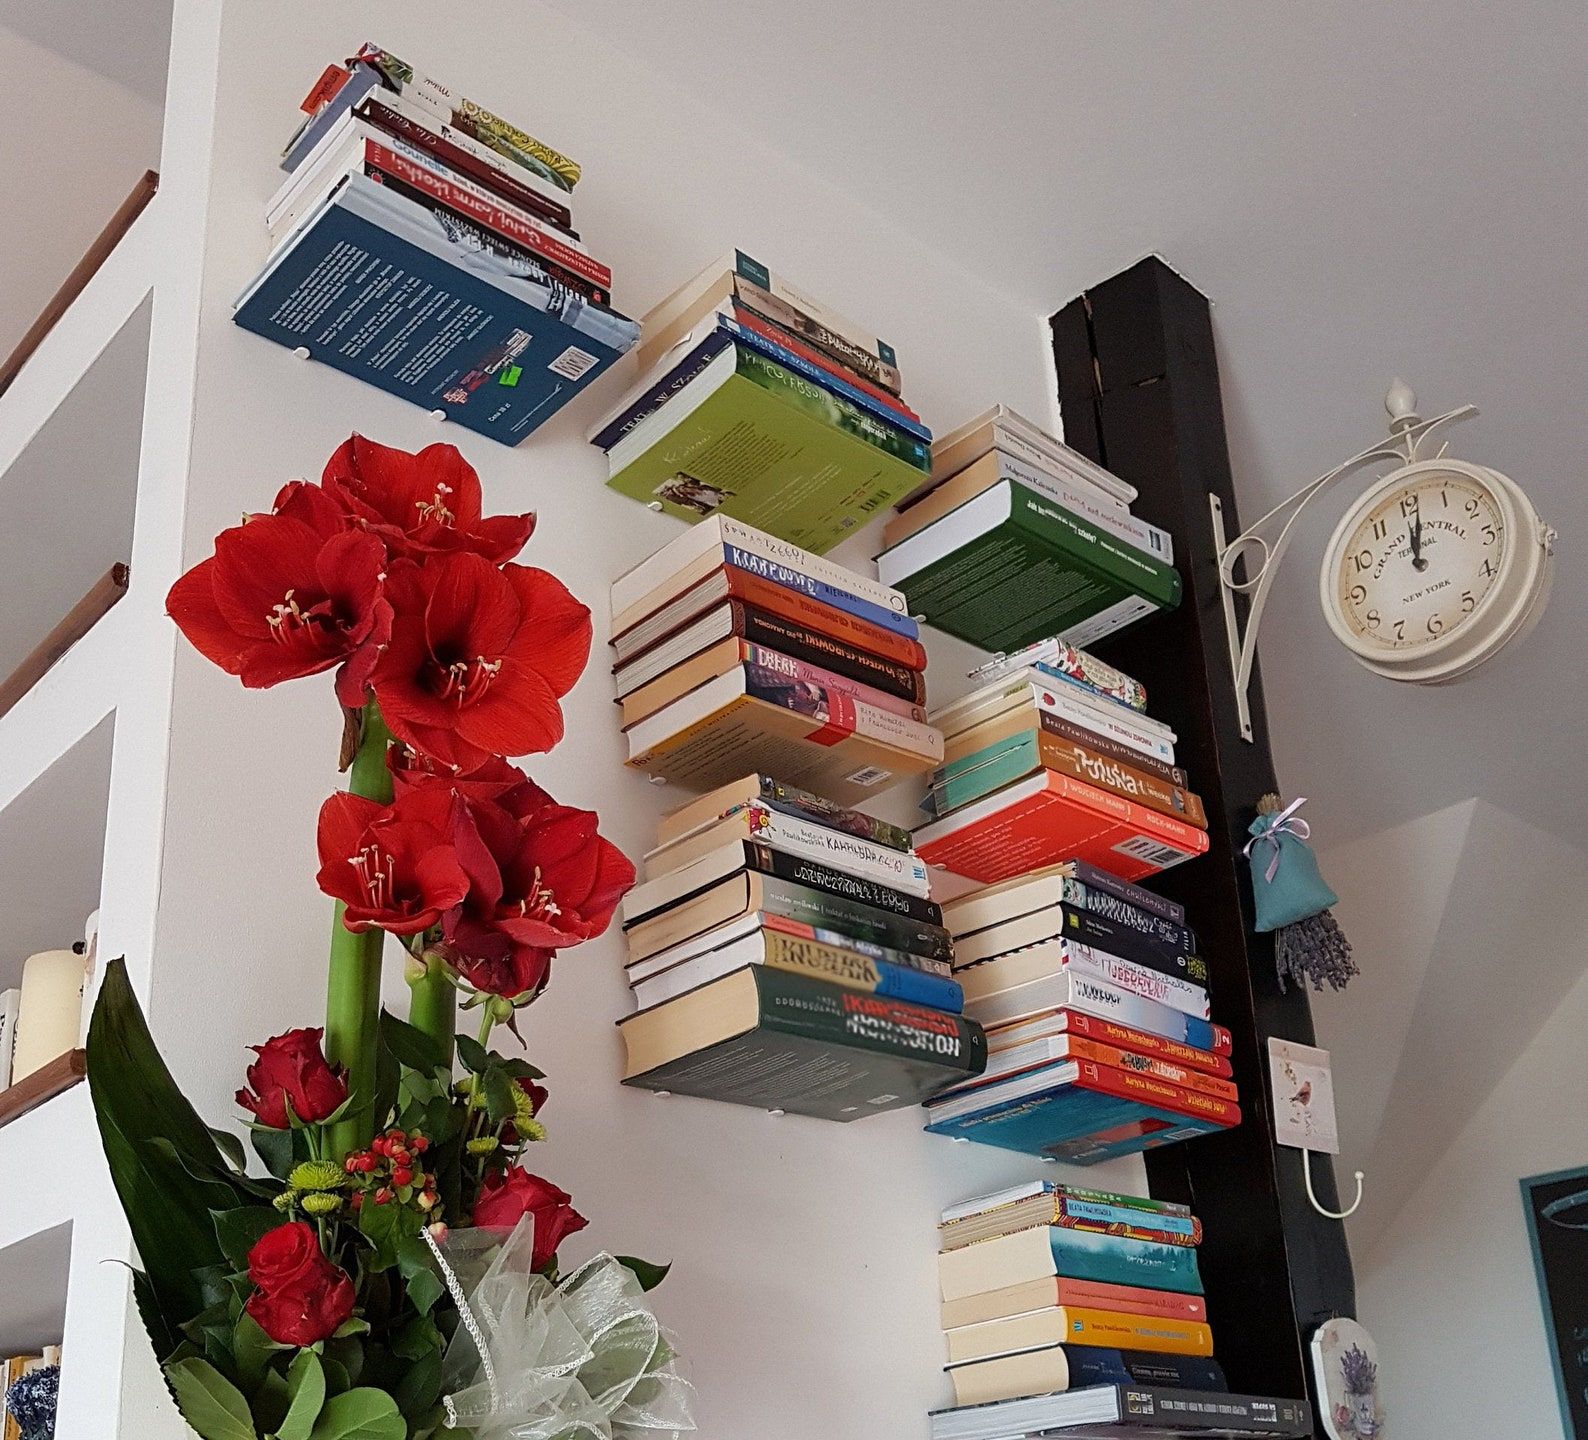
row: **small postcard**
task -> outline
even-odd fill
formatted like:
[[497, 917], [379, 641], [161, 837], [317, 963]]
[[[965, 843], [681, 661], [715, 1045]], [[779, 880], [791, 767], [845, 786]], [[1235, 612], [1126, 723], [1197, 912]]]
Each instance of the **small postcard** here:
[[1329, 1051], [1276, 1038], [1269, 1038], [1271, 1079], [1274, 1101], [1276, 1140], [1282, 1145], [1335, 1155], [1340, 1151]]

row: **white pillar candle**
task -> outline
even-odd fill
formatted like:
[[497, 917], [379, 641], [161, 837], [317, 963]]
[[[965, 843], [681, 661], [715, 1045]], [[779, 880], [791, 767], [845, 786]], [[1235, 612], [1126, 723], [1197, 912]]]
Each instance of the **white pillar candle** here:
[[11, 1079], [14, 1084], [78, 1045], [87, 957], [68, 949], [36, 953], [24, 963]]

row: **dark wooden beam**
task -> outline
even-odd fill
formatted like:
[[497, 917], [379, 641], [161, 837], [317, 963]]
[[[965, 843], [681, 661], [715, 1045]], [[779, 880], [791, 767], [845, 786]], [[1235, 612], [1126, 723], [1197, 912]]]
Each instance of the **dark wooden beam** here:
[[[1244, 1121], [1233, 1130], [1147, 1154], [1152, 1193], [1190, 1203], [1205, 1222], [1200, 1258], [1218, 1356], [1235, 1390], [1299, 1397], [1309, 1392], [1308, 1344], [1316, 1325], [1335, 1314], [1355, 1315], [1354, 1278], [1343, 1226], [1318, 1214], [1307, 1201], [1298, 1151], [1275, 1145], [1267, 1071], [1268, 1037], [1314, 1042], [1307, 994], [1279, 989], [1271, 936], [1255, 934], [1243, 844], [1260, 795], [1278, 790], [1259, 674], [1250, 686], [1254, 742], [1241, 740], [1222, 614], [1208, 495], [1221, 497], [1228, 534], [1239, 533], [1208, 301], [1160, 260], [1150, 257], [1067, 304], [1050, 322], [1066, 442], [1138, 487], [1136, 514], [1171, 531], [1186, 593], [1181, 608], [1119, 636], [1103, 653], [1146, 684], [1152, 713], [1178, 732], [1177, 754], [1207, 806], [1212, 844], [1208, 855], [1165, 873], [1153, 886], [1185, 904], [1209, 965], [1214, 1018], [1231, 1029]], [[1339, 1209], [1331, 1164], [1313, 1166], [1314, 1185], [1323, 1203]]]

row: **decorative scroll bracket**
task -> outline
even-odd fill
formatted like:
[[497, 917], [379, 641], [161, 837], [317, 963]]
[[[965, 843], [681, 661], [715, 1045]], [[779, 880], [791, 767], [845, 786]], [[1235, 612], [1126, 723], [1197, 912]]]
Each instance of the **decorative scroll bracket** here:
[[[1402, 466], [1444, 454], [1443, 446], [1436, 454], [1428, 454], [1432, 439], [1442, 427], [1476, 416], [1478, 408], [1469, 404], [1426, 421], [1415, 413], [1416, 396], [1401, 380], [1394, 381], [1386, 394], [1385, 407], [1391, 418], [1389, 438], [1363, 450], [1298, 491], [1227, 542], [1221, 501], [1215, 493], [1209, 495], [1227, 640], [1242, 740], [1253, 742], [1248, 694], [1262, 615], [1280, 563], [1292, 537], [1294, 524], [1308, 504], [1343, 478], [1377, 462]], [[1248, 595], [1249, 605], [1244, 630], [1236, 611], [1236, 594]], [[1245, 560], [1245, 578], [1236, 579], [1236, 565]]]

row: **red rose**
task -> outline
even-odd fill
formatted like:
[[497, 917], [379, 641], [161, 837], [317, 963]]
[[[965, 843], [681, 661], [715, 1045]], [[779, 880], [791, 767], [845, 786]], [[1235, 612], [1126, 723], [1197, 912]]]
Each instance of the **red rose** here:
[[535, 526], [534, 514], [482, 517], [482, 493], [477, 473], [451, 444], [432, 444], [416, 454], [388, 447], [354, 434], [328, 459], [321, 484], [354, 524], [381, 538], [394, 558], [405, 556], [421, 560], [430, 554], [470, 551], [496, 565], [511, 560], [522, 548]]
[[274, 513], [254, 516], [217, 536], [214, 554], [179, 578], [168, 594], [167, 611], [200, 653], [251, 688], [262, 688], [343, 665], [336, 684], [343, 704], [362, 705], [364, 685], [377, 650], [389, 634], [390, 611], [381, 594], [381, 575], [386, 563], [384, 548], [373, 536], [347, 530], [340, 514], [312, 487], [296, 483], [282, 490]]
[[463, 803], [441, 787], [407, 789], [391, 806], [341, 791], [323, 802], [318, 824], [319, 884], [323, 892], [344, 903], [346, 928], [358, 932], [375, 925], [400, 936], [423, 932], [437, 923], [443, 912], [461, 902], [470, 884], [454, 850], [455, 813]]
[[344, 1067], [328, 1065], [321, 1048], [322, 1028], [301, 1028], [273, 1037], [261, 1046], [251, 1047], [259, 1058], [246, 1071], [249, 1089], [239, 1090], [235, 1098], [240, 1107], [252, 1112], [260, 1124], [279, 1131], [289, 1128], [287, 1104], [299, 1121], [309, 1123], [323, 1122], [343, 1104], [349, 1095]]
[[474, 553], [433, 556], [422, 566], [400, 561], [387, 575], [385, 594], [393, 609], [391, 639], [374, 666], [372, 681], [385, 721], [397, 738], [448, 768], [471, 769], [492, 757], [546, 751], [563, 736], [563, 720], [558, 700], [572, 688], [588, 658], [592, 631], [589, 611], [555, 577], [544, 571], [511, 564], [499, 570]]
[[588, 1221], [571, 1207], [571, 1196], [551, 1182], [516, 1167], [504, 1173], [487, 1176], [474, 1207], [472, 1222], [476, 1227], [509, 1232], [526, 1213], [534, 1219], [533, 1266], [539, 1271], [552, 1260], [563, 1239], [587, 1226]]
[[352, 1316], [357, 1298], [350, 1277], [322, 1253], [312, 1227], [300, 1220], [272, 1228], [255, 1243], [248, 1255], [248, 1276], [256, 1287], [244, 1308], [274, 1342], [302, 1347], [327, 1339]]

